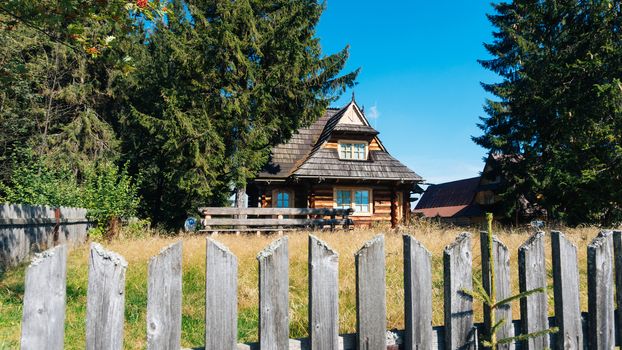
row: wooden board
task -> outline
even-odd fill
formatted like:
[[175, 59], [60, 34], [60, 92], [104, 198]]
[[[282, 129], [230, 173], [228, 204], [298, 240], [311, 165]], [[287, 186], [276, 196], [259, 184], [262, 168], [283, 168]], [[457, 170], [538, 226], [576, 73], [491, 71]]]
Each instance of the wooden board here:
[[613, 243], [611, 231], [602, 231], [587, 247], [588, 267], [588, 347], [591, 349], [614, 349], [615, 345], [614, 285], [613, 256]]
[[311, 350], [333, 350], [338, 349], [339, 332], [338, 303], [339, 296], [338, 277], [338, 254], [334, 251], [324, 242], [314, 236], [309, 235], [309, 252], [308, 256], [309, 262], [308, 272], [309, 276], [309, 333], [310, 337], [309, 341]]
[[283, 237], [273, 242], [258, 254], [257, 258], [259, 266], [259, 329], [260, 349], [265, 350], [275, 350], [288, 348], [289, 340], [289, 306], [288, 302], [289, 280], [288, 237]]
[[182, 306], [182, 242], [177, 242], [165, 248], [156, 256], [151, 258], [148, 265], [147, 306], [147, 350], [166, 349], [179, 349], [181, 344]]
[[[492, 251], [495, 270], [495, 297], [497, 302], [509, 298], [512, 294], [511, 290], [510, 259], [508, 248], [493, 235], [492, 247]], [[488, 236], [488, 232], [480, 232], [480, 241], [482, 265], [482, 284], [486, 292], [490, 295], [491, 291], [491, 282], [492, 274], [491, 267], [489, 263]], [[500, 305], [495, 311], [496, 322], [503, 320], [507, 321], [498, 328], [496, 334], [498, 340], [514, 337], [514, 330], [511, 323], [512, 317], [511, 303], [505, 305]], [[490, 318], [488, 316], [489, 308], [484, 304], [484, 329], [488, 334], [492, 326]], [[514, 350], [514, 343], [507, 344], [498, 344], [498, 350]], [[489, 337], [491, 335], [485, 334]]]
[[471, 349], [475, 347], [473, 328], [473, 304], [472, 297], [463, 292], [463, 290], [472, 290], [472, 268], [471, 235], [468, 233], [462, 233], [457, 237], [456, 241], [445, 248], [444, 253], [444, 313], [445, 335], [445, 347], [448, 349]]
[[[545, 330], [549, 328], [548, 315], [548, 299], [546, 290], [547, 286], [547, 272], [544, 247], [544, 232], [538, 232], [530, 237], [528, 240], [519, 247], [518, 257], [519, 271], [519, 289], [521, 293], [544, 287], [545, 292], [531, 295], [525, 298], [520, 298], [521, 318], [522, 333], [531, 333]], [[550, 347], [549, 336], [544, 335], [526, 340], [522, 344], [525, 350], [533, 350], [546, 349]]]
[[64, 330], [66, 294], [66, 273], [67, 250], [66, 245], [61, 245], [36, 255], [26, 272], [24, 289], [23, 310], [21, 329], [21, 349], [27, 350], [34, 349], [62, 350], [64, 346]]
[[105, 250], [102, 246], [96, 243], [92, 243], [90, 248], [86, 313], [86, 350], [108, 349], [113, 350], [123, 350], [123, 340], [125, 288], [125, 275], [127, 267], [127, 263], [123, 257], [113, 252]]
[[553, 274], [556, 326], [560, 329], [556, 336], [558, 349], [583, 349], [583, 336], [579, 295], [579, 277], [577, 259], [577, 248], [569, 241], [565, 237], [561, 232], [555, 231], [551, 232], [552, 246]]
[[206, 349], [234, 349], [237, 343], [237, 324], [238, 320], [237, 297], [237, 287], [238, 261], [234, 254], [229, 251], [230, 250], [217, 241], [207, 238], [206, 247], [206, 297], [205, 328], [205, 339]]
[[433, 328], [432, 327], [432, 287], [431, 254], [425, 247], [412, 236], [408, 235], [403, 235], [404, 280], [405, 308], [405, 329], [404, 344], [405, 350], [432, 349]]
[[386, 279], [384, 245], [384, 235], [377, 235], [371, 240], [365, 243], [361, 249], [355, 255], [357, 311], [357, 343], [359, 349], [384, 349], [386, 341]]

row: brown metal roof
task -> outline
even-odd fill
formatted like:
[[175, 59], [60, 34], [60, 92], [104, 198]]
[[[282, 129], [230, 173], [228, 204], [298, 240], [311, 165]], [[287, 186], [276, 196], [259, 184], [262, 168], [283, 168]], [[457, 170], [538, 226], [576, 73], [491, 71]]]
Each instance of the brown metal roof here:
[[466, 179], [434, 185], [430, 185], [426, 190], [415, 208], [415, 212], [421, 212], [428, 217], [427, 213], [439, 212], [441, 216], [454, 216], [473, 203], [480, 181], [480, 177]]

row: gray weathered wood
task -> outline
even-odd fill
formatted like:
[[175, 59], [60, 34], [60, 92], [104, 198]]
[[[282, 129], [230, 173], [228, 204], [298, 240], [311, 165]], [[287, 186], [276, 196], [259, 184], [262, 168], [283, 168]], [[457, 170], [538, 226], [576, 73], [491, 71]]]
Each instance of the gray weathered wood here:
[[617, 307], [616, 318], [616, 330], [617, 334], [618, 344], [622, 346], [622, 231], [614, 231], [613, 235], [614, 251], [615, 274], [616, 294], [616, 303]]
[[21, 330], [21, 349], [40, 349], [61, 350], [64, 346], [64, 329], [66, 294], [66, 270], [67, 250], [65, 245], [61, 245], [36, 255], [26, 272], [23, 305], [23, 314]]
[[207, 237], [206, 250], [206, 290], [205, 339], [206, 349], [234, 349], [237, 343], [237, 321], [238, 309], [237, 311], [238, 264], [236, 256], [220, 243]]
[[588, 339], [589, 349], [613, 349], [615, 345], [614, 286], [613, 255], [613, 243], [611, 231], [602, 231], [587, 247], [588, 267]]
[[346, 223], [346, 220], [340, 219], [296, 219], [290, 218], [264, 219], [245, 219], [223, 218], [214, 218], [206, 221], [206, 224], [210, 226], [284, 226], [303, 226], [336, 225], [334, 224], [342, 225]]
[[177, 242], [165, 248], [157, 256], [150, 258], [148, 269], [147, 327], [147, 349], [179, 349], [181, 340], [182, 266], [182, 242]]
[[338, 254], [330, 248], [327, 244], [316, 237], [309, 235], [309, 252], [308, 256], [309, 262], [308, 272], [309, 280], [309, 324], [310, 346], [310, 350], [338, 350], [338, 331], [339, 327], [338, 314]]
[[197, 209], [204, 215], [216, 215], [214, 216], [223, 215], [257, 215], [261, 216], [264, 215], [268, 216], [277, 215], [314, 215], [331, 216], [329, 215], [345, 216], [350, 215], [354, 209], [321, 208], [247, 208], [223, 207], [202, 207]]
[[270, 350], [287, 349], [289, 346], [289, 325], [288, 292], [289, 288], [288, 249], [288, 237], [283, 237], [273, 242], [266, 248], [258, 254], [257, 258], [259, 265], [259, 338], [261, 350]]
[[[546, 289], [547, 285], [547, 276], [544, 245], [544, 232], [538, 232], [530, 237], [526, 242], [521, 245], [518, 251], [519, 285], [520, 293], [529, 291], [540, 288]], [[547, 292], [534, 294], [520, 299], [521, 319], [521, 326], [523, 334], [531, 333], [548, 329], [549, 328], [548, 315], [548, 303]], [[536, 350], [550, 348], [549, 335], [543, 335], [541, 336], [529, 339], [523, 342], [523, 349], [530, 350]]]
[[355, 255], [357, 311], [357, 341], [359, 349], [386, 349], [386, 278], [384, 244], [384, 235], [377, 235], [371, 240], [365, 243], [361, 249]]
[[407, 350], [413, 350], [432, 349], [433, 330], [432, 325], [432, 285], [431, 262], [431, 253], [412, 236], [403, 234], [404, 282], [405, 304], [405, 325], [404, 348]]
[[19, 263], [28, 259], [31, 253], [40, 252], [59, 244], [66, 244], [70, 246], [83, 243], [86, 239], [90, 223], [86, 218], [86, 210], [73, 208], [54, 208], [46, 206], [37, 206], [13, 204], [0, 204], [0, 270], [4, 270], [9, 267], [18, 265]]
[[92, 242], [90, 251], [88, 279], [86, 331], [86, 349], [90, 350], [109, 349], [123, 349], [124, 304], [125, 298], [125, 275], [127, 267], [127, 263], [123, 257], [113, 252], [105, 250], [102, 246]]
[[554, 285], [554, 295], [556, 326], [560, 329], [556, 336], [558, 349], [583, 349], [583, 337], [580, 308], [579, 291], [579, 277], [577, 259], [577, 248], [560, 232], [554, 230], [551, 234], [552, 244], [553, 275]]
[[[501, 301], [511, 296], [510, 258], [508, 248], [493, 235], [492, 249], [495, 272], [496, 302]], [[511, 321], [512, 319], [512, 312], [510, 304], [498, 306], [495, 312], [496, 322], [503, 320], [507, 321], [499, 327], [496, 332], [497, 340], [513, 337], [514, 332]], [[491, 267], [489, 263], [488, 236], [488, 232], [480, 232], [480, 241], [482, 265], [482, 284], [486, 292], [490, 294], [491, 288]], [[484, 304], [484, 327], [487, 334], [493, 325], [492, 325], [488, 316], [488, 307]], [[498, 350], [510, 350], [514, 349], [514, 343], [507, 344], [498, 344]]]
[[471, 235], [468, 233], [462, 233], [457, 237], [456, 241], [445, 248], [444, 253], [444, 310], [445, 332], [445, 349], [471, 349], [475, 347], [473, 340], [473, 316], [472, 297], [463, 292], [463, 290], [472, 290], [472, 268]]

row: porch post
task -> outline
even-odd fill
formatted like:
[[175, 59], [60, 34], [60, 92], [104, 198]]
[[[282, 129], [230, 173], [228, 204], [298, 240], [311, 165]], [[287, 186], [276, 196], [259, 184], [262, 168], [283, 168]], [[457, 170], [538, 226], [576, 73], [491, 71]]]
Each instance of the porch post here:
[[261, 192], [260, 206], [261, 208], [265, 208], [267, 206], [266, 193], [266, 186], [262, 187]]
[[397, 193], [395, 188], [392, 188], [391, 193], [391, 228], [396, 228], [398, 224], [398, 217], [397, 219], [398, 211], [398, 206]]

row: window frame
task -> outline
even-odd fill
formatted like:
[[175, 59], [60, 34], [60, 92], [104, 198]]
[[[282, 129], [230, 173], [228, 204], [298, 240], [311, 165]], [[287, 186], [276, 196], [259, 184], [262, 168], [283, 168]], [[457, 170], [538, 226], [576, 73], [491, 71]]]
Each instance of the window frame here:
[[[294, 200], [294, 193], [292, 190], [282, 189], [274, 189], [272, 192], [272, 197], [271, 199], [273, 208], [293, 208]], [[278, 204], [278, 197], [280, 193], [285, 194], [287, 194], [288, 198], [287, 200], [288, 206], [286, 207], [279, 207]]]
[[[338, 204], [338, 193], [341, 191], [350, 191], [350, 208], [355, 209], [355, 210], [352, 216], [373, 216], [373, 192], [372, 188], [366, 187], [333, 187], [333, 208], [342, 208]], [[356, 191], [367, 191], [368, 195], [368, 212], [360, 212], [356, 211]]]
[[[355, 161], [367, 161], [369, 157], [369, 142], [362, 140], [339, 140], [337, 150], [338, 156], [340, 160]], [[359, 159], [353, 158], [356, 153], [356, 145], [364, 145], [364, 150], [363, 159]], [[346, 158], [342, 157], [342, 145], [351, 145], [350, 152], [352, 158]]]

